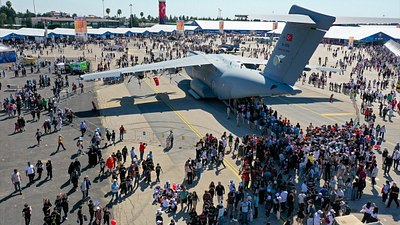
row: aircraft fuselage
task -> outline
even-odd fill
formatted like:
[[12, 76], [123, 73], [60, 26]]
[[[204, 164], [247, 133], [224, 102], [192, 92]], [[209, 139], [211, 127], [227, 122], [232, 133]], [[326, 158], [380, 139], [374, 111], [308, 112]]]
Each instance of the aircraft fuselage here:
[[198, 92], [199, 87], [193, 87], [193, 85], [199, 85], [199, 81], [209, 88], [208, 92], [212, 92], [217, 97], [221, 99], [234, 99], [255, 96], [269, 96], [293, 94], [297, 94], [301, 92], [300, 90], [296, 88], [283, 83], [277, 82], [265, 76], [258, 70], [252, 70], [247, 68], [239, 62], [229, 59], [224, 55], [215, 55], [207, 55], [208, 59], [213, 62], [212, 65], [187, 67], [184, 69], [193, 80], [197, 80], [191, 86], [201, 97], [205, 98], [208, 97]]

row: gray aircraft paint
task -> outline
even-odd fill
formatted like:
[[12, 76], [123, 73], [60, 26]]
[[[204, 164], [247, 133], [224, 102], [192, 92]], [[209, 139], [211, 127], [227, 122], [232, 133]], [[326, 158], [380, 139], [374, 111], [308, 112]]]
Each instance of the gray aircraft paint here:
[[165, 69], [183, 67], [192, 79], [191, 84], [191, 89], [203, 98], [208, 98], [217, 97], [221, 99], [232, 99], [256, 96], [292, 95], [300, 93], [302, 91], [293, 86], [299, 77], [326, 32], [334, 22], [336, 18], [315, 12], [293, 5], [288, 14], [297, 14], [309, 16], [315, 23], [291, 22], [287, 23], [267, 64], [263, 72], [255, 70], [247, 69], [243, 64], [260, 64], [263, 60], [247, 58], [242, 58], [234, 55], [216, 54], [207, 54], [196, 52], [191, 53], [188, 57], [179, 59], [144, 65], [137, 66], [81, 76], [85, 80], [108, 77], [116, 77], [126, 73], [140, 73], [157, 69]]

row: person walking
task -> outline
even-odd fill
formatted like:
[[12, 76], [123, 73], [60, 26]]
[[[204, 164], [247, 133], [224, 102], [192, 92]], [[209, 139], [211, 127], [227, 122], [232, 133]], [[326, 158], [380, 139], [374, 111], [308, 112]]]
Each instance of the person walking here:
[[53, 166], [51, 160], [48, 160], [46, 163], [46, 167], [47, 175], [46, 180], [48, 177], [51, 181], [53, 177], [53, 175], [52, 170], [53, 172]]
[[173, 148], [174, 139], [173, 132], [174, 131], [170, 130], [170, 133], [167, 139], [169, 140], [170, 144], [169, 148], [171, 148], [169, 149]]
[[121, 142], [124, 140], [124, 135], [126, 132], [126, 131], [123, 125], [121, 125], [119, 129], [119, 138]]
[[36, 171], [38, 175], [37, 181], [38, 180], [40, 180], [42, 175], [43, 169], [43, 162], [42, 164], [41, 160], [38, 160], [37, 164], [36, 162]]
[[114, 178], [113, 183], [111, 186], [111, 193], [112, 195], [111, 202], [114, 198], [114, 196], [116, 197], [115, 200], [117, 200], [118, 202], [119, 198], [118, 194], [119, 192], [119, 187], [120, 189], [119, 183], [118, 185], [116, 178], [115, 180]]
[[31, 217], [32, 213], [32, 209], [31, 206], [27, 205], [29, 204], [24, 204], [24, 207], [22, 211], [22, 216], [23, 216], [25, 221], [25, 225], [30, 225]]
[[377, 164], [373, 164], [372, 166], [373, 166], [371, 173], [371, 185], [373, 186], [377, 184], [376, 182], [376, 178], [378, 174], [378, 168]]
[[242, 219], [242, 224], [248, 224], [248, 215], [250, 208], [250, 203], [248, 202], [246, 197], [244, 197], [242, 201], [241, 200], [240, 204]]
[[163, 171], [159, 163], [158, 162], [155, 168], [156, 176], [156, 182], [160, 182], [160, 173], [163, 172]]
[[399, 208], [400, 208], [399, 202], [398, 201], [399, 191], [399, 187], [397, 187], [397, 183], [394, 181], [389, 191], [389, 200], [386, 208], [390, 208], [390, 206], [393, 200], [396, 204], [398, 209]]
[[81, 137], [83, 137], [86, 132], [87, 128], [87, 126], [85, 121], [81, 121], [80, 125]]
[[147, 144], [142, 142], [140, 142], [139, 150], [140, 152], [140, 161], [143, 161], [143, 158], [144, 154]]
[[66, 149], [63, 144], [63, 136], [60, 134], [59, 134], [57, 142], [58, 142], [58, 145], [56, 153], [57, 151], [58, 153], [60, 146], [64, 149], [62, 150], [66, 150]]
[[388, 196], [390, 189], [390, 181], [388, 180], [386, 180], [385, 184], [383, 186], [381, 191], [382, 195], [382, 202], [385, 203], [388, 197]]
[[126, 160], [128, 154], [128, 150], [126, 146], [123, 147], [121, 152], [122, 152], [123, 161], [125, 164]]
[[223, 196], [225, 193], [225, 189], [223, 185], [222, 186], [221, 182], [218, 182], [218, 184], [215, 188], [215, 190], [217, 197], [217, 202], [219, 203], [223, 202]]
[[11, 180], [14, 185], [15, 189], [15, 192], [19, 192], [20, 196], [22, 194], [21, 185], [21, 178], [20, 174], [17, 169], [14, 169], [14, 171], [11, 176]]
[[88, 198], [89, 194], [89, 190], [91, 186], [91, 183], [88, 177], [89, 176], [85, 176], [81, 184], [82, 198], [84, 200], [86, 200]]
[[107, 207], [103, 208], [103, 217], [104, 225], [110, 225], [110, 223], [111, 213]]
[[25, 171], [26, 169], [26, 175], [29, 179], [29, 185], [30, 185], [34, 182], [35, 170], [33, 165], [29, 162], [27, 162], [27, 165]]
[[41, 129], [37, 129], [35, 136], [37, 141], [37, 146], [40, 146], [41, 138], [43, 136], [41, 131], [39, 130]]
[[390, 170], [392, 165], [393, 165], [393, 159], [391, 155], [389, 155], [385, 158], [384, 163], [384, 175], [389, 175]]
[[79, 206], [79, 208], [77, 212], [77, 219], [78, 217], [77, 221], [79, 225], [83, 225], [84, 217], [82, 210], [82, 206]]

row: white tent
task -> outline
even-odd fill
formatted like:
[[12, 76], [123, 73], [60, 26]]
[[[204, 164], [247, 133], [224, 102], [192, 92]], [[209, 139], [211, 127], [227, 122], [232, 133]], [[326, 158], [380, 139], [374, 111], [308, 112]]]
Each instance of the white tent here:
[[[227, 31], [234, 31], [238, 32], [243, 31], [262, 31], [266, 32], [272, 30], [274, 22], [268, 22], [246, 21], [224, 21], [224, 30]], [[195, 22], [201, 29], [206, 31], [209, 30], [219, 30], [219, 25], [220, 21], [197, 20], [196, 20]], [[286, 23], [278, 22], [278, 28], [283, 27]]]
[[4, 29], [0, 29], [0, 38], [3, 38], [13, 33], [15, 30]]
[[75, 36], [75, 31], [74, 29], [66, 28], [56, 28], [52, 30], [49, 30], [49, 35], [64, 36]]
[[45, 35], [45, 29], [28, 28], [21, 28], [15, 32], [15, 34], [23, 36], [36, 37], [44, 37]]
[[392, 40], [390, 40], [383, 45], [394, 54], [397, 56], [395, 57], [400, 57], [400, 44]]

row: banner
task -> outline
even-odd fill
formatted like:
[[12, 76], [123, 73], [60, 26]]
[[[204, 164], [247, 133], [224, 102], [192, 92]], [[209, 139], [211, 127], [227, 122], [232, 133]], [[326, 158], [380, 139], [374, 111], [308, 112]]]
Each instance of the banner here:
[[272, 26], [272, 30], [274, 30], [278, 29], [278, 22], [273, 22]]
[[87, 23], [86, 18], [82, 17], [78, 17], [74, 19], [74, 21], [75, 33], [86, 34], [87, 32]]
[[176, 26], [177, 24], [177, 28], [176, 29], [178, 33], [184, 33], [184, 21], [180, 20], [178, 20]]
[[219, 32], [222, 34], [224, 31], [224, 21], [219, 21]]
[[159, 0], [159, 23], [161, 24], [165, 24], [166, 22], [166, 0]]

